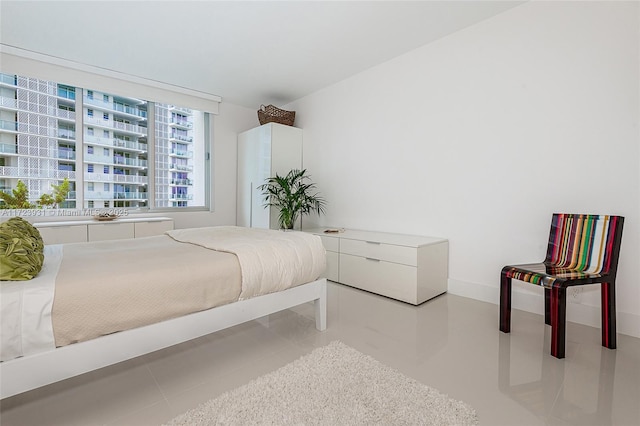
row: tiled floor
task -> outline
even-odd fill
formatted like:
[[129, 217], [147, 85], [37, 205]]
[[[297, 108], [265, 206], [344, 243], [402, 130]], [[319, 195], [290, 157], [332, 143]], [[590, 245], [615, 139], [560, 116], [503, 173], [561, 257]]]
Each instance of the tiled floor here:
[[540, 315], [514, 311], [510, 336], [498, 332], [498, 306], [448, 294], [416, 307], [339, 285], [330, 283], [328, 329], [322, 333], [315, 330], [312, 306], [306, 305], [142, 357], [1, 401], [1, 425], [158, 425], [199, 404], [265, 373], [272, 371], [333, 340], [339, 340], [428, 385], [472, 405], [478, 412], [481, 425], [640, 425], [640, 339], [619, 335], [617, 351], [600, 347], [600, 330], [572, 323], [568, 324], [566, 360], [558, 360], [549, 356], [549, 330]]

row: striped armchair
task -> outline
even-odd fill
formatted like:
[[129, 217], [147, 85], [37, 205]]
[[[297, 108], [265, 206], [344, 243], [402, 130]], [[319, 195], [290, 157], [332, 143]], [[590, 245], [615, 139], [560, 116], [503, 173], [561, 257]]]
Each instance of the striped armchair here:
[[551, 355], [560, 358], [565, 358], [566, 298], [566, 287], [599, 283], [601, 287], [602, 323], [602, 345], [611, 349], [616, 349], [615, 282], [624, 218], [619, 216], [553, 213], [546, 258], [542, 263], [537, 263], [505, 266], [501, 272], [500, 295], [500, 330], [509, 334], [511, 326], [511, 280], [515, 279], [543, 287], [545, 294], [545, 323], [552, 326], [551, 339]]

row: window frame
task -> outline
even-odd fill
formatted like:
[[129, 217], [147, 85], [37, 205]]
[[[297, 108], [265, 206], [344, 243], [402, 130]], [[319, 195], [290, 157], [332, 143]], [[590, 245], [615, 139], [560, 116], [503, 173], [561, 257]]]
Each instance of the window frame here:
[[[153, 211], [215, 211], [214, 196], [215, 183], [211, 180], [214, 174], [214, 146], [213, 117], [218, 114], [222, 98], [214, 94], [145, 78], [105, 68], [98, 67], [17, 47], [0, 44], [0, 72], [10, 74], [30, 76], [44, 80], [58, 82], [58, 88], [67, 90], [57, 94], [74, 100], [83, 96], [75, 94], [75, 87], [86, 87], [106, 93], [117, 93], [123, 91], [136, 98], [176, 105], [186, 105], [190, 108], [204, 112], [205, 141], [204, 150], [206, 166], [204, 172], [205, 187], [204, 198], [205, 207], [186, 207], [165, 209], [153, 207]], [[82, 115], [81, 110], [77, 110], [76, 115]]]
[[[211, 180], [213, 163], [211, 153], [213, 149], [212, 114], [195, 108], [190, 109], [203, 113], [204, 136], [202, 149], [205, 156], [203, 160], [202, 181], [198, 182], [201, 186], [203, 204], [196, 206], [181, 206], [189, 201], [178, 201], [173, 205], [162, 207], [156, 207], [155, 191], [151, 190], [151, 181], [147, 189], [148, 193], [147, 206], [125, 207], [131, 213], [148, 211], [153, 212], [160, 212], [213, 211], [213, 184]], [[75, 109], [80, 112], [84, 108], [87, 112], [87, 116], [94, 117], [94, 108], [88, 108], [81, 95], [82, 91], [87, 93], [91, 90], [51, 80], [45, 80], [55, 82], [58, 86], [58, 91], [65, 91], [67, 97], [72, 98], [76, 101]], [[81, 157], [75, 159], [75, 167], [74, 165], [76, 187], [83, 188], [88, 183], [84, 176], [84, 164], [87, 164], [86, 173], [96, 173], [95, 164], [82, 162]], [[76, 143], [87, 146], [87, 150], [94, 147], [85, 144], [82, 138], [84, 129], [86, 129], [88, 135], [94, 136], [94, 128], [80, 124], [82, 131], [76, 131], [74, 126], [62, 130], [70, 134], [67, 138], [74, 136]], [[156, 149], [155, 144], [151, 143], [152, 138], [155, 143], [155, 136], [148, 139], [148, 176], [150, 181], [156, 178], [155, 171], [155, 165], [152, 161], [150, 152]], [[75, 203], [76, 207], [59, 207], [68, 211], [73, 210], [83, 210], [85, 204], [83, 191], [79, 190]], [[110, 174], [109, 166], [104, 166], [103, 172]], [[168, 100], [163, 100], [162, 104], [174, 105]], [[22, 74], [15, 74], [31, 78], [38, 78]], [[151, 106], [159, 102], [148, 101]], [[148, 113], [147, 120], [152, 120]], [[104, 113], [103, 118], [109, 115]], [[84, 121], [76, 121], [77, 124]]]

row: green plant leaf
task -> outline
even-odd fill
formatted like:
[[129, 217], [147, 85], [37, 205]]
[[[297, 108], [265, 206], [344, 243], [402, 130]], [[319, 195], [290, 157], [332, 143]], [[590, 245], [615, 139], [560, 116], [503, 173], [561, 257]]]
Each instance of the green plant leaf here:
[[277, 174], [273, 177], [267, 178], [264, 184], [260, 185], [257, 189], [261, 190], [264, 197], [263, 204], [265, 208], [274, 207], [279, 210], [279, 215], [278, 219], [281, 228], [286, 229], [291, 229], [300, 216], [307, 215], [314, 211], [320, 214], [325, 213], [326, 200], [317, 192], [315, 192], [315, 184], [310, 181], [310, 176], [306, 174], [306, 169], [301, 170], [297, 169], [293, 169], [283, 176]]

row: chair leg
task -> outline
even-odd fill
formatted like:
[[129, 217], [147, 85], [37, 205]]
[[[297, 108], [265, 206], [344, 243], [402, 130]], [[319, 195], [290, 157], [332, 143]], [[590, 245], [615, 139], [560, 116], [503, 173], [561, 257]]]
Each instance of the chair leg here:
[[551, 290], [547, 288], [544, 289], [545, 303], [545, 324], [547, 325], [551, 325]]
[[614, 283], [610, 283], [601, 283], [601, 296], [602, 336], [602, 345], [610, 349], [616, 349], [617, 338], [616, 331], [616, 312], [615, 289]]
[[552, 329], [551, 340], [551, 355], [557, 358], [561, 359], [565, 357], [566, 325], [566, 288], [562, 287], [554, 287], [551, 291], [551, 325]]
[[505, 333], [509, 333], [511, 324], [511, 283], [512, 279], [506, 275], [505, 271], [501, 272], [500, 293], [500, 330]]

